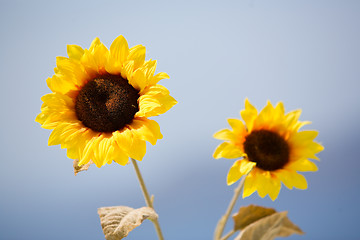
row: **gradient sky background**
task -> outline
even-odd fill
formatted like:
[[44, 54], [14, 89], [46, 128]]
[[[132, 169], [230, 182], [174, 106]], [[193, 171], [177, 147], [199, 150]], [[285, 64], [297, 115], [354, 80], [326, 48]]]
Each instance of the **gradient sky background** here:
[[[56, 56], [66, 56], [66, 44], [77, 44], [87, 49], [96, 36], [107, 46], [119, 35], [124, 35], [131, 46], [142, 44], [147, 48], [147, 58], [158, 59], [157, 72], [167, 72], [172, 79], [159, 82], [167, 87], [179, 103], [167, 113], [153, 119], [159, 122], [164, 138], [155, 146], [148, 145], [147, 155], [139, 165], [150, 192], [155, 195], [155, 206], [166, 240], [211, 239], [217, 221], [225, 211], [235, 186], [226, 186], [226, 175], [234, 160], [212, 158], [213, 150], [221, 142], [212, 138], [214, 132], [228, 127], [226, 118], [238, 118], [246, 97], [258, 108], [262, 108], [267, 100], [284, 102], [287, 111], [301, 108], [303, 112], [299, 120], [313, 122], [303, 129], [319, 129], [317, 140], [326, 147], [320, 154], [319, 172], [305, 173], [309, 186], [307, 190], [289, 190], [283, 187], [277, 200], [273, 202], [269, 197], [261, 198], [256, 194], [239, 202], [236, 208], [253, 203], [283, 211], [289, 211], [289, 218], [303, 229], [305, 236], [295, 235], [287, 239], [328, 239], [359, 239], [360, 191], [359, 183], [360, 155], [360, 99], [359, 95], [360, 57], [360, 1], [291, 1], [287, 0], [265, 1], [240, 1], [36, 1], [0, 1], [0, 28], [1, 115], [0, 220], [0, 239], [9, 240], [33, 239], [41, 240], [104, 239], [96, 209], [103, 206], [125, 205], [137, 208], [145, 204], [132, 166], [107, 165], [100, 169], [93, 166], [86, 172], [73, 176], [72, 161], [66, 157], [66, 151], [58, 146], [47, 147], [50, 130], [43, 129], [34, 120], [40, 109], [42, 95], [50, 92], [45, 79], [53, 75]], [[158, 239], [150, 221], [145, 221], [143, 225], [131, 232], [127, 239]]]

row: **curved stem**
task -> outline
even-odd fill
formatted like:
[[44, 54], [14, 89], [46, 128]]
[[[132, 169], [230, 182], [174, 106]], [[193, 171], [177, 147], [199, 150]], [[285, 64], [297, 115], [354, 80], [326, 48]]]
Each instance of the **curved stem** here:
[[227, 233], [224, 237], [221, 238], [221, 240], [226, 240], [236, 232], [232, 229], [231, 231]]
[[222, 235], [228, 219], [231, 213], [240, 194], [243, 187], [246, 176], [243, 176], [238, 186], [234, 191], [234, 194], [232, 199], [229, 205], [225, 214], [226, 215], [223, 215], [219, 221], [215, 230], [214, 239], [216, 240], [220, 240]]
[[[153, 202], [149, 195], [143, 179], [138, 166], [135, 160], [131, 158], [132, 163], [134, 167], [135, 171], [139, 181], [147, 206], [154, 209], [153, 204]], [[153, 221], [159, 240], [164, 240], [158, 220], [159, 219], [157, 219]]]

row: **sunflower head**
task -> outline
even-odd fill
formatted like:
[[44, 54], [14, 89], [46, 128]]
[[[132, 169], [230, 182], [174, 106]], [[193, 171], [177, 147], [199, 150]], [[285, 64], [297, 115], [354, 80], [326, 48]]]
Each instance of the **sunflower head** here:
[[41, 108], [41, 113], [35, 118], [44, 128], [53, 130], [49, 138], [49, 145], [55, 145], [60, 144], [62, 148], [67, 148], [67, 156], [72, 159], [77, 159], [80, 166], [92, 161], [99, 167], [114, 161], [124, 166], [130, 157], [141, 161], [146, 151], [146, 140], [154, 145], [158, 139], [162, 138], [159, 126], [155, 121], [147, 118], [164, 113], [176, 104], [176, 100], [169, 95], [169, 91], [157, 83], [162, 79], [170, 77], [162, 72], [155, 74], [156, 60], [145, 61], [145, 47], [140, 45], [129, 48], [126, 40], [122, 35], [114, 40], [108, 50], [98, 38], [93, 41], [89, 49], [84, 49], [76, 45], [67, 45], [68, 57], [57, 57], [55, 73], [52, 77], [47, 79], [48, 88], [53, 92], [42, 97], [43, 104]]
[[272, 201], [276, 199], [279, 193], [281, 186], [281, 182], [290, 189], [294, 187], [301, 189], [307, 189], [307, 183], [305, 177], [297, 172], [306, 171], [317, 171], [317, 167], [310, 159], [320, 160], [314, 155], [323, 150], [323, 146], [313, 140], [317, 135], [317, 131], [310, 130], [302, 131], [298, 131], [301, 127], [310, 123], [298, 121], [302, 110], [296, 110], [285, 114], [283, 103], [279, 102], [275, 107], [269, 101], [259, 114], [257, 110], [246, 98], [245, 103], [245, 109], [241, 111], [242, 121], [238, 119], [228, 119], [228, 122], [232, 129], [223, 129], [214, 134], [214, 137], [223, 141], [216, 149], [213, 155], [215, 159], [222, 158], [227, 158], [231, 159], [242, 158], [234, 163], [230, 169], [227, 178], [228, 186], [239, 180], [242, 176], [246, 175], [244, 186], [243, 197], [246, 197], [257, 191], [260, 197], [265, 197], [268, 193]]

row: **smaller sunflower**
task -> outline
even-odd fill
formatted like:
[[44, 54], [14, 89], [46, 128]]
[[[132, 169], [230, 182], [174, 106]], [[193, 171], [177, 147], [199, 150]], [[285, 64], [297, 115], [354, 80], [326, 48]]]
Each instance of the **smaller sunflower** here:
[[226, 129], [221, 130], [214, 134], [214, 138], [224, 140], [216, 149], [213, 155], [215, 159], [224, 158], [234, 159], [237, 158], [242, 158], [234, 163], [230, 169], [227, 178], [227, 184], [230, 185], [239, 180], [242, 176], [246, 176], [244, 184], [243, 198], [247, 197], [256, 191], [262, 198], [269, 195], [272, 200], [276, 199], [280, 191], [281, 186], [281, 182], [290, 189], [294, 187], [301, 189], [307, 189], [307, 182], [304, 176], [296, 172], [311, 171], [317, 171], [317, 165], [308, 159], [313, 159], [320, 160], [314, 155], [324, 149], [322, 145], [313, 141], [318, 133], [313, 130], [299, 131], [300, 128], [311, 122], [302, 122], [298, 121], [302, 110], [296, 110], [285, 114], [284, 104], [280, 102], [274, 107], [269, 101], [259, 114], [256, 108], [246, 99], [245, 102], [245, 109], [240, 112], [245, 124], [240, 119], [227, 119], [232, 130]]
[[141, 161], [146, 151], [146, 140], [154, 145], [162, 136], [158, 123], [147, 118], [159, 115], [166, 112], [176, 104], [176, 100], [169, 95], [169, 91], [163, 86], [157, 83], [162, 79], [170, 78], [165, 72], [155, 74], [156, 60], [145, 60], [145, 46], [139, 45], [129, 48], [126, 40], [122, 35], [114, 40], [109, 49], [96, 37], [88, 50], [76, 45], [68, 45], [67, 50], [69, 57], [57, 57], [55, 73], [52, 77], [47, 79], [48, 86], [52, 92], [41, 97], [43, 104], [41, 108], [41, 112], [36, 118], [36, 122], [40, 123], [43, 128], [53, 130], [49, 138], [49, 145], [55, 145], [60, 144], [62, 148], [67, 148], [67, 156], [78, 161], [78, 166], [86, 165], [93, 162], [98, 167], [115, 162], [122, 165], [128, 164], [129, 157]]

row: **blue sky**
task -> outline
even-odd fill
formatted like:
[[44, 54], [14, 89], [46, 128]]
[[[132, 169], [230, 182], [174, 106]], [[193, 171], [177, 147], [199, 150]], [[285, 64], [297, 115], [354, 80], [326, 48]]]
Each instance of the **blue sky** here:
[[[66, 44], [75, 44], [87, 48], [96, 36], [107, 46], [119, 35], [124, 35], [131, 46], [142, 44], [147, 48], [147, 59], [158, 59], [157, 71], [167, 72], [172, 79], [162, 81], [179, 103], [167, 113], [153, 119], [159, 122], [164, 138], [155, 146], [148, 145], [147, 155], [139, 165], [151, 193], [155, 195], [155, 207], [166, 239], [212, 239], [213, 231], [218, 220], [225, 211], [235, 186], [227, 186], [225, 179], [233, 160], [212, 158], [213, 151], [220, 142], [211, 137], [214, 132], [227, 126], [226, 118], [238, 118], [246, 97], [258, 108], [262, 108], [268, 99], [274, 102], [283, 101], [287, 111], [301, 108], [303, 112], [299, 120], [313, 122], [303, 129], [318, 129], [318, 139], [326, 148], [320, 153], [319, 172], [305, 173], [309, 186], [307, 190], [289, 190], [283, 187], [277, 200], [273, 202], [269, 197], [262, 199], [255, 194], [239, 202], [236, 208], [253, 203], [283, 211], [289, 211], [289, 217], [306, 232], [306, 236], [293, 236], [287, 239], [358, 239], [357, 223], [360, 210], [358, 203], [360, 196], [359, 183], [360, 101], [359, 93], [360, 57], [359, 1], [247, 1], [60, 1], [0, 1], [1, 45], [0, 63], [2, 92], [0, 98], [2, 116], [0, 142], [2, 152], [0, 174], [0, 239], [18, 240], [23, 239], [104, 239], [96, 209], [103, 206], [124, 205], [138, 208], [145, 205], [132, 166], [108, 165], [100, 169], [92, 166], [90, 170], [75, 177], [72, 171], [72, 160], [66, 158], [66, 151], [58, 146], [47, 147], [47, 142], [50, 131], [41, 128], [34, 120], [40, 109], [42, 95], [50, 92], [46, 85], [46, 78], [53, 75], [56, 56], [66, 56]], [[151, 222], [145, 222], [142, 226], [130, 233], [127, 239], [157, 239]]]

